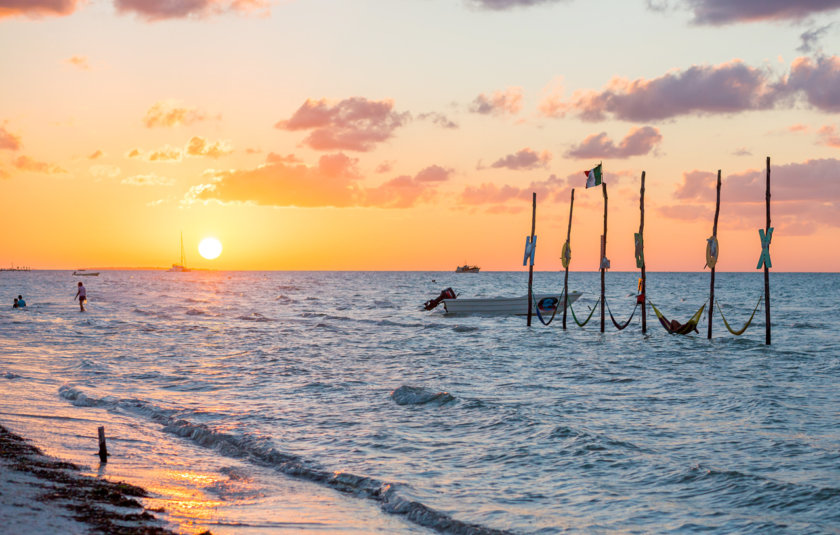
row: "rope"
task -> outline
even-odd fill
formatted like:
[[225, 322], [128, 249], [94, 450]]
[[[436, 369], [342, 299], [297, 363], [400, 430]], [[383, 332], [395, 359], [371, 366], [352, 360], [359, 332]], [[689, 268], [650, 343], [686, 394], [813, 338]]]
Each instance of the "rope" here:
[[717, 306], [724, 323], [728, 331], [733, 335], [738, 336], [744, 333], [750, 325], [758, 309], [761, 304], [764, 294], [760, 295], [757, 303], [751, 315], [744, 326], [740, 330], [736, 331], [732, 329], [732, 328], [724, 316], [721, 308], [719, 300], [715, 303]]
[[532, 296], [534, 307], [537, 313], [537, 316], [543, 325], [548, 326], [554, 319], [558, 309], [561, 302], [565, 303], [565, 297], [564, 295], [565, 291], [565, 287], [562, 294], [561, 292], [561, 300], [558, 300], [557, 307], [556, 305], [550, 319], [547, 322], [543, 319], [536, 301], [536, 296]]
[[638, 307], [639, 303], [637, 301], [631, 314], [627, 321], [620, 325], [615, 319], [611, 311], [608, 302], [607, 305], [608, 310], [611, 319], [614, 325], [618, 330], [622, 330], [626, 328], [631, 322]]
[[600, 301], [596, 301], [595, 307], [592, 307], [589, 315], [586, 320], [582, 323], [578, 320], [576, 316], [571, 303], [567, 304], [572, 313], [573, 318], [575, 322], [578, 326], [583, 327], [589, 322], [600, 303]]
[[705, 302], [691, 318], [683, 325], [676, 329], [671, 328], [670, 323], [651, 301], [648, 298], [648, 301], [651, 305], [657, 317], [664, 328], [671, 334], [687, 334], [696, 329], [697, 324], [701, 318], [706, 306], [708, 302]]

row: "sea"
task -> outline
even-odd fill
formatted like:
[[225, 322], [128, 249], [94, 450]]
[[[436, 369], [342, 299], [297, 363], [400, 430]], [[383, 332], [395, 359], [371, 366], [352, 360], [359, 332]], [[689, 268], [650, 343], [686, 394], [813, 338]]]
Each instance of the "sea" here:
[[[644, 334], [640, 306], [625, 330], [616, 329], [608, 313], [602, 334], [599, 309], [583, 328], [561, 313], [528, 319], [521, 316], [450, 316], [421, 306], [449, 286], [463, 298], [526, 295], [528, 272], [391, 272], [105, 271], [95, 277], [74, 277], [70, 271], [0, 272], [0, 370], [0, 423], [94, 475], [137, 483], [151, 492], [147, 502], [179, 533], [442, 533], [840, 533], [840, 274], [770, 273], [771, 344], [767, 346], [764, 300], [744, 334], [732, 336], [721, 319], [720, 309], [734, 331], [743, 327], [764, 292], [764, 272], [716, 273], [712, 339], [708, 339], [708, 306], [694, 334], [669, 334], [648, 305]], [[666, 318], [686, 322], [709, 298], [709, 271], [693, 273], [647, 273], [647, 297]], [[618, 324], [625, 323], [636, 303], [638, 272], [607, 272], [606, 301]], [[581, 323], [600, 298], [600, 273], [570, 272], [569, 290], [583, 292], [573, 309]], [[536, 271], [534, 292], [561, 291], [564, 273]], [[83, 314], [74, 298], [79, 280], [87, 286], [88, 308]], [[100, 464], [96, 434], [102, 426], [110, 458]], [[11, 308], [18, 293], [28, 301], [25, 310]]]

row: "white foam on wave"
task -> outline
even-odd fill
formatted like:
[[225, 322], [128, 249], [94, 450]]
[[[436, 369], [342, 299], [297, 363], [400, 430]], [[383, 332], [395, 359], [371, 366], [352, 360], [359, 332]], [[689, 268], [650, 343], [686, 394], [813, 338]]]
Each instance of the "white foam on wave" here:
[[364, 476], [338, 471], [327, 470], [315, 462], [293, 454], [277, 451], [268, 440], [252, 436], [218, 432], [203, 424], [196, 424], [175, 416], [175, 411], [162, 409], [142, 400], [135, 399], [97, 398], [88, 395], [76, 387], [64, 384], [59, 390], [59, 395], [79, 407], [117, 408], [143, 416], [162, 425], [165, 431], [190, 440], [196, 444], [212, 449], [226, 456], [242, 459], [273, 468], [285, 474], [315, 482], [358, 497], [378, 502], [382, 510], [390, 514], [402, 515], [411, 522], [442, 533], [462, 535], [501, 535], [509, 532], [457, 520], [446, 514], [431, 508], [400, 493], [399, 485]]

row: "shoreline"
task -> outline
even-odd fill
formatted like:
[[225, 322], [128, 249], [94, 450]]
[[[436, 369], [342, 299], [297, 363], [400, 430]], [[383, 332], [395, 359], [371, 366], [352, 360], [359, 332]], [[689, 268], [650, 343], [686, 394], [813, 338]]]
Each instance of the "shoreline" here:
[[[72, 533], [118, 533], [126, 535], [178, 535], [152, 513], [163, 511], [146, 508], [138, 499], [148, 497], [148, 492], [143, 488], [123, 482], [115, 482], [82, 474], [79, 466], [45, 454], [26, 439], [10, 431], [0, 423], [0, 496], [2, 500], [0, 507], [0, 523], [20, 534], [53, 532]], [[212, 535], [208, 530], [200, 535]]]

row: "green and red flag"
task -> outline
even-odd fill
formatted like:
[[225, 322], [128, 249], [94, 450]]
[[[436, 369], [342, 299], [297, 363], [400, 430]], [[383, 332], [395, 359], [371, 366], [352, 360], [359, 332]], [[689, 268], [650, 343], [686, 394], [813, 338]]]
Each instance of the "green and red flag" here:
[[590, 170], [583, 172], [587, 177], [586, 184], [586, 188], [594, 187], [602, 184], [602, 165], [600, 162], [599, 165], [595, 167]]

